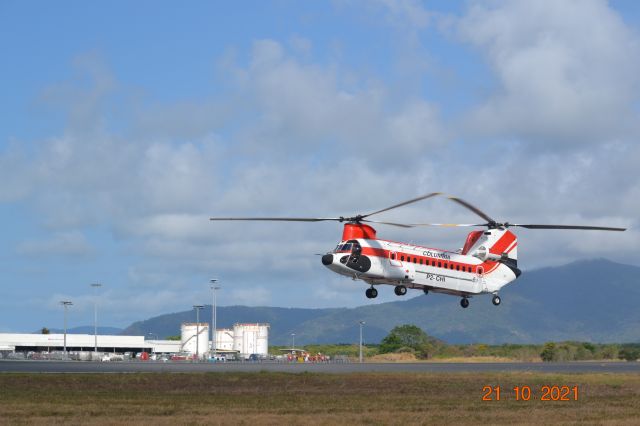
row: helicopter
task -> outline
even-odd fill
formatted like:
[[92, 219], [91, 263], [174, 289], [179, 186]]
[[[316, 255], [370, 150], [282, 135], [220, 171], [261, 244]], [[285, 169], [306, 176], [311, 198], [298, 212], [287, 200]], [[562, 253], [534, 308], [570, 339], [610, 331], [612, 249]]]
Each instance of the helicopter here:
[[[517, 236], [509, 229], [518, 227], [527, 229], [625, 231], [625, 228], [577, 225], [519, 224], [497, 221], [476, 207], [460, 198], [439, 192], [433, 192], [366, 214], [347, 216], [317, 218], [303, 217], [211, 217], [210, 221], [266, 221], [311, 222], [334, 221], [344, 223], [342, 237], [336, 247], [320, 257], [322, 264], [330, 270], [344, 276], [363, 281], [369, 286], [365, 292], [366, 298], [373, 299], [378, 296], [377, 285], [392, 285], [397, 296], [407, 295], [408, 289], [422, 290], [426, 294], [432, 292], [460, 297], [460, 306], [467, 309], [471, 297], [483, 294], [492, 294], [492, 304], [498, 307], [501, 303], [500, 290], [522, 274], [517, 261]], [[442, 196], [464, 207], [483, 219], [484, 223], [466, 224], [415, 223], [402, 223], [371, 220], [372, 216], [437, 196]], [[452, 251], [377, 238], [377, 232], [371, 224], [405, 228], [426, 227], [478, 227], [486, 229], [469, 231], [462, 249]]]

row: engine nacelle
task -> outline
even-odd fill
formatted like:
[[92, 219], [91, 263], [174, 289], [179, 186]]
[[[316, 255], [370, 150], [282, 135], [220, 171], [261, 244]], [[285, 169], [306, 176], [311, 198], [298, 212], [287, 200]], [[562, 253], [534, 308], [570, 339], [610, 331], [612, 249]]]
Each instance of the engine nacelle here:
[[502, 258], [502, 256], [497, 254], [491, 253], [490, 252], [485, 246], [480, 246], [473, 254], [473, 256], [479, 259], [484, 262], [484, 261], [488, 260], [493, 261], [500, 261]]

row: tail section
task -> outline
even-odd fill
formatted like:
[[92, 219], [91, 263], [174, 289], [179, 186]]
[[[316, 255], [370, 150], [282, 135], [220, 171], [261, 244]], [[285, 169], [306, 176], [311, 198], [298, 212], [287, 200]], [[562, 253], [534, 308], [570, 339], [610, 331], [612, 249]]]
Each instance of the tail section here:
[[478, 258], [483, 261], [489, 260], [492, 261], [500, 261], [514, 267], [517, 267], [517, 236], [507, 229], [490, 229], [485, 231], [473, 231], [468, 236], [462, 254], [470, 255]]

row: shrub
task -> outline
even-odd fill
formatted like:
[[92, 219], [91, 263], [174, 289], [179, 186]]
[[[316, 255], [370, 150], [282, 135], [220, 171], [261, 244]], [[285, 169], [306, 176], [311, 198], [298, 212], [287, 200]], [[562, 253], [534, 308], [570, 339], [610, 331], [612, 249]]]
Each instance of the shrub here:
[[553, 361], [556, 360], [557, 356], [557, 349], [555, 343], [551, 342], [549, 342], [544, 345], [544, 347], [540, 355], [542, 361], [547, 362]]

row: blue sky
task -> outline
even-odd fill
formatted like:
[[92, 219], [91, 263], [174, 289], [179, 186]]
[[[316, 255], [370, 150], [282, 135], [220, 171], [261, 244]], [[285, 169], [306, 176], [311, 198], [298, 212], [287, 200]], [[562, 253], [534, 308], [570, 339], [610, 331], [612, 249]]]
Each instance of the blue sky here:
[[[220, 303], [304, 307], [349, 306], [393, 300], [391, 288], [374, 302], [364, 298], [364, 285], [332, 275], [314, 254], [331, 249], [342, 232], [336, 224], [211, 224], [209, 215], [343, 215], [374, 210], [423, 193], [443, 190], [473, 202], [497, 218], [516, 222], [607, 224], [632, 228], [623, 235], [520, 231], [519, 256], [525, 270], [599, 256], [637, 265], [640, 186], [638, 128], [640, 73], [639, 6], [634, 1], [436, 2], [405, 0], [282, 2], [190, 2], [187, 7], [156, 1], [102, 3], [5, 1], [0, 4], [0, 50], [2, 54], [0, 112], [0, 217], [5, 225], [0, 250], [3, 281], [0, 302], [0, 331], [31, 331], [43, 326], [59, 327], [63, 318], [59, 300], [74, 300], [69, 324], [82, 325], [92, 322], [91, 282], [101, 282], [100, 315], [103, 325], [121, 326], [154, 315], [186, 309], [209, 300], [208, 278], [221, 279]], [[391, 213], [387, 219], [442, 222], [475, 220], [466, 212], [436, 200]], [[382, 237], [456, 249], [464, 242], [465, 232], [436, 230], [407, 231], [380, 228]]]

